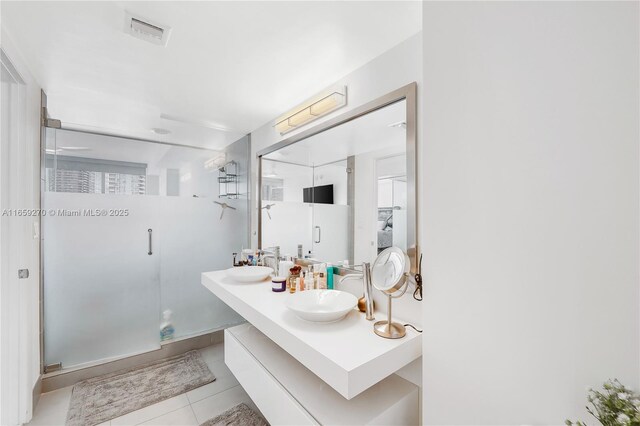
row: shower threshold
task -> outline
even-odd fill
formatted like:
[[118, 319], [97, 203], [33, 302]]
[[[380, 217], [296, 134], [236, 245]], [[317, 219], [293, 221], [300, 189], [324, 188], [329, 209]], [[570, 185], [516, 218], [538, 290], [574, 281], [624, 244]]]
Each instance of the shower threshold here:
[[76, 365], [53, 372], [44, 374], [42, 378], [42, 393], [66, 387], [87, 379], [140, 365], [187, 352], [191, 350], [201, 349], [210, 345], [223, 343], [224, 336], [223, 331], [231, 324], [218, 329], [205, 331], [191, 336], [185, 336], [169, 341], [161, 343], [158, 348], [147, 351], [93, 361], [93, 362]]

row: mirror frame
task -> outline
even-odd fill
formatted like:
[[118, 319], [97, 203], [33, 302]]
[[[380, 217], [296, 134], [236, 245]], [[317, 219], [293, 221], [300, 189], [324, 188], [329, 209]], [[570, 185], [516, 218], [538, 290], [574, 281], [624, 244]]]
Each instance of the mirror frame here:
[[418, 185], [417, 112], [417, 83], [413, 82], [389, 93], [312, 127], [274, 144], [262, 150], [257, 153], [258, 167], [258, 230], [258, 248], [262, 250], [262, 157], [268, 154], [328, 130], [400, 101], [406, 100], [406, 147], [407, 175], [407, 252], [411, 265], [411, 273], [416, 274], [418, 270], [419, 251], [418, 246]]

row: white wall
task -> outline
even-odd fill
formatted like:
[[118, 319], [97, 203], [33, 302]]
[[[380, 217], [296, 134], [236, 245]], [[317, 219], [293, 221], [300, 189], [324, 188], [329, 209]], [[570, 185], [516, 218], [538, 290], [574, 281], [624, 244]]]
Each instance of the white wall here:
[[424, 420], [426, 424], [560, 424], [567, 418], [591, 420], [584, 411], [586, 388], [616, 377], [628, 386], [639, 389], [639, 353], [638, 219], [639, 215], [638, 84], [638, 2], [516, 2], [448, 3], [426, 2], [423, 9], [424, 45], [424, 128], [421, 166], [424, 171], [422, 233], [426, 272], [424, 312]]
[[313, 172], [314, 186], [333, 185], [334, 204], [347, 205], [348, 189], [348, 183], [346, 161], [344, 162], [315, 167]]
[[377, 178], [393, 177], [402, 176], [406, 175], [406, 155], [403, 148], [400, 154], [393, 155], [383, 158], [379, 158], [376, 163], [376, 174]]

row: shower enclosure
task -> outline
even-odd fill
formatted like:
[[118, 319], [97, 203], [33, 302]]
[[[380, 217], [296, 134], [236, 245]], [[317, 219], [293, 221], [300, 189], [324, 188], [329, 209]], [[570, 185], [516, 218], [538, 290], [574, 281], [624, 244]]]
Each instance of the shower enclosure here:
[[[47, 371], [92, 365], [160, 348], [159, 329], [163, 311], [170, 310], [175, 332], [174, 340], [194, 336], [240, 323], [244, 320], [200, 284], [200, 274], [205, 271], [226, 268], [231, 265], [231, 254], [248, 246], [248, 182], [249, 140], [247, 136], [219, 151], [65, 130], [46, 128], [46, 136], [43, 205], [44, 329], [44, 364]], [[236, 191], [220, 199], [219, 168], [232, 162], [236, 172], [225, 180], [235, 180]], [[215, 202], [224, 202], [236, 209], [229, 209], [221, 216], [222, 207]]]

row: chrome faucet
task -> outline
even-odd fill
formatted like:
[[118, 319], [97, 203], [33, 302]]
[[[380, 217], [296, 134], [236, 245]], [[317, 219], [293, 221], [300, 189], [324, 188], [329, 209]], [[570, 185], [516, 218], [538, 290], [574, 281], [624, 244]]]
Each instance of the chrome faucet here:
[[271, 248], [272, 250], [266, 251], [268, 250], [263, 250], [262, 253], [263, 253], [262, 257], [263, 263], [264, 261], [265, 266], [268, 266], [267, 261], [267, 259], [273, 259], [273, 264], [272, 268], [273, 268], [275, 274], [277, 275], [278, 269], [278, 265], [280, 258], [280, 246], [276, 246]]
[[355, 273], [344, 275], [340, 281], [341, 283], [347, 280], [356, 279], [363, 279], [363, 294], [365, 306], [366, 319], [372, 322], [375, 318], [373, 314], [374, 313], [373, 302], [373, 291], [371, 277], [370, 263], [362, 263], [363, 273]]

